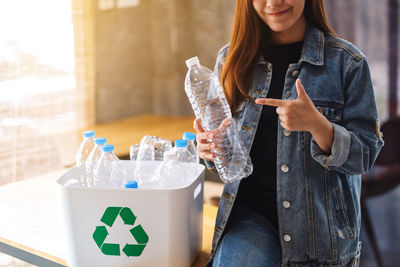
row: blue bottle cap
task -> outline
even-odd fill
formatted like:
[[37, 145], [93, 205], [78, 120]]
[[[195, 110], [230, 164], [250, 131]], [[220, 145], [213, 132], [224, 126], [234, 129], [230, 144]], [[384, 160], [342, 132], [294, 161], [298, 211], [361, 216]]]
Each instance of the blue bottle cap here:
[[192, 133], [188, 132], [184, 132], [183, 137], [184, 140], [188, 140], [193, 141], [196, 139], [196, 135]]
[[90, 131], [85, 131], [83, 132], [83, 136], [87, 138], [92, 137], [96, 136], [95, 135], [95, 132], [92, 130], [88, 130]]
[[109, 144], [106, 144], [108, 145], [104, 145], [102, 148], [102, 151], [105, 152], [110, 152], [114, 151], [114, 146]]
[[175, 141], [175, 146], [178, 147], [185, 147], [187, 146], [187, 142], [186, 140], [178, 139], [176, 140]]
[[102, 145], [106, 144], [106, 138], [102, 137], [97, 137], [99, 138], [95, 138], [95, 144]]
[[138, 188], [138, 184], [136, 180], [130, 180], [125, 184], [125, 188], [130, 188], [134, 189]]

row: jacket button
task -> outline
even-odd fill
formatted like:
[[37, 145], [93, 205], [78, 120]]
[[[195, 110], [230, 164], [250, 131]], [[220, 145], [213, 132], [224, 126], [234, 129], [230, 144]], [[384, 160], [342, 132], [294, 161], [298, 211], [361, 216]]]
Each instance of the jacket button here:
[[218, 232], [222, 231], [221, 230], [221, 228], [217, 227], [214, 229]]
[[230, 199], [231, 199], [231, 195], [230, 195], [226, 193], [224, 195], [225, 198]]
[[291, 134], [291, 132], [285, 129], [283, 129], [283, 134], [286, 136], [290, 136]]
[[248, 126], [242, 125], [242, 127], [241, 128], [247, 131], [250, 131], [252, 128]]
[[254, 92], [256, 92], [256, 93], [261, 95], [263, 92], [263, 90], [256, 88], [254, 88]]
[[289, 171], [289, 169], [287, 165], [283, 164], [281, 167], [282, 172], [286, 172], [285, 173]]
[[285, 95], [287, 99], [288, 98], [291, 96], [291, 92], [289, 91], [287, 91]]
[[291, 205], [289, 201], [283, 201], [282, 206], [283, 204], [283, 207], [287, 209], [287, 207], [288, 209]]
[[291, 236], [287, 234], [285, 234], [283, 238], [285, 242], [290, 242], [291, 240]]
[[294, 70], [292, 73], [292, 77], [297, 77], [299, 75], [299, 71], [298, 70]]

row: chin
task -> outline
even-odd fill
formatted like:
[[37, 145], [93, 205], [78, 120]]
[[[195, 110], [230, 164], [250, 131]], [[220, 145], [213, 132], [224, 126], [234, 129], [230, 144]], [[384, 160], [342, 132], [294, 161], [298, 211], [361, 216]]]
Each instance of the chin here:
[[271, 25], [268, 25], [271, 30], [275, 32], [281, 32], [285, 31], [290, 28], [290, 26], [285, 24], [277, 24], [275, 23]]

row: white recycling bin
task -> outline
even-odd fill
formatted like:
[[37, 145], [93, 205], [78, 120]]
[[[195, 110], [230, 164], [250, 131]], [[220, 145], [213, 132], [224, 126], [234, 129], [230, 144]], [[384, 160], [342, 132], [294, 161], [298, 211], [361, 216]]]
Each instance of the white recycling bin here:
[[[191, 265], [200, 253], [202, 245], [204, 167], [203, 165], [197, 165], [195, 171], [198, 175], [190, 185], [181, 188], [160, 190], [152, 189], [94, 188], [67, 185], [69, 180], [78, 178], [81, 170], [76, 167], [69, 170], [62, 176], [58, 180], [60, 194], [62, 222], [65, 236], [67, 261], [70, 267], [85, 267], [94, 266], [98, 267], [147, 266], [155, 266], [186, 267]], [[150, 162], [154, 169], [161, 162]], [[133, 164], [133, 161], [121, 161], [121, 164]]]

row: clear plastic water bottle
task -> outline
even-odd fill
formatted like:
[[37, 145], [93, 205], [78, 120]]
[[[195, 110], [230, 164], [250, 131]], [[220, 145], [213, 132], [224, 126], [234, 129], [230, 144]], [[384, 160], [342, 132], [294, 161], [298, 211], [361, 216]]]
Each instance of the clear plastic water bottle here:
[[94, 140], [95, 132], [92, 130], [88, 131], [83, 132], [83, 136], [84, 138], [78, 149], [76, 153], [76, 166], [81, 168], [81, 173], [79, 179], [80, 179], [80, 183], [82, 186], [86, 186], [86, 176], [85, 163], [91, 151], [93, 150], [94, 146]]
[[196, 158], [196, 162], [199, 163], [199, 158], [197, 154], [197, 150], [195, 145], [196, 135], [192, 133], [188, 132], [184, 132], [183, 136], [183, 140], [186, 140], [187, 142], [187, 147], [188, 151], [192, 153], [192, 155]]
[[76, 153], [76, 165], [79, 166], [83, 165], [86, 161], [87, 158], [94, 147], [94, 140], [95, 132], [92, 130], [88, 131], [83, 132], [83, 136], [84, 138], [79, 147]]
[[186, 148], [187, 144], [186, 140], [175, 140], [175, 146], [172, 150], [164, 152], [164, 160], [157, 168], [155, 172], [155, 176], [161, 188], [176, 188], [188, 185], [195, 178], [196, 162], [195, 158]]
[[102, 154], [94, 170], [94, 187], [117, 187], [124, 188], [127, 178], [127, 174], [125, 170], [122, 166], [118, 164], [119, 159], [114, 153], [114, 146], [107, 144], [102, 147]]
[[[197, 118], [201, 119], [203, 128], [209, 131], [217, 129], [221, 124], [225, 118], [232, 117], [231, 111], [217, 76], [209, 69], [201, 65], [198, 58], [194, 57], [186, 61], [186, 64], [189, 69], [185, 79], [185, 90]], [[216, 155], [214, 159], [214, 163], [221, 179], [225, 182], [234, 182], [249, 176], [253, 170], [253, 166], [248, 152], [240, 138], [239, 132], [232, 122], [224, 132], [214, 138], [218, 149], [214, 151]]]
[[90, 187], [94, 186], [94, 180], [93, 182], [94, 174], [94, 169], [100, 158], [102, 154], [102, 148], [106, 143], [106, 138], [102, 137], [100, 137], [94, 139], [95, 145], [93, 149], [90, 153], [85, 163], [86, 171], [86, 185]]
[[181, 162], [196, 163], [196, 160], [194, 156], [187, 148], [187, 141], [182, 139], [179, 139], [175, 141], [175, 147], [171, 150], [165, 152], [164, 155], [164, 161], [172, 161]]

